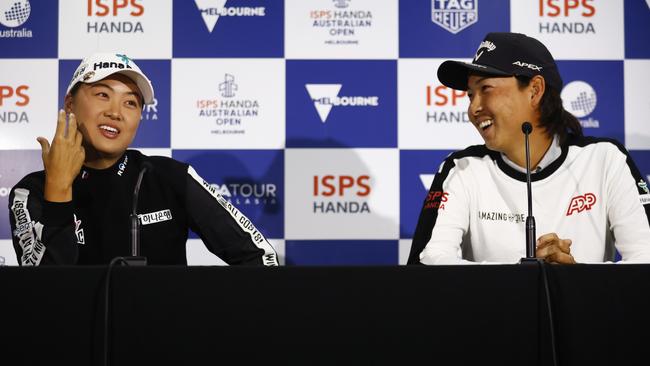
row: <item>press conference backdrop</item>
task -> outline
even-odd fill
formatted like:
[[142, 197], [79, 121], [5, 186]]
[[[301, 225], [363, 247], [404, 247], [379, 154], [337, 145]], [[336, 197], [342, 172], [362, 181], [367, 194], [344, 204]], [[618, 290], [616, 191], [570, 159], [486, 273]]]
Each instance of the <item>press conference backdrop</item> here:
[[[274, 244], [284, 264], [404, 264], [421, 205], [436, 171], [448, 153], [483, 141], [467, 119], [467, 95], [440, 85], [435, 73], [441, 62], [449, 58], [469, 60], [487, 31], [509, 31], [525, 33], [544, 42], [558, 61], [565, 84], [562, 94], [566, 109], [578, 117], [588, 135], [615, 137], [629, 149], [645, 177], [650, 177], [650, 93], [650, 0], [174, 0], [0, 0], [0, 264], [15, 265], [7, 207], [10, 188], [25, 174], [42, 168], [36, 136], [53, 136], [56, 119], [69, 79], [82, 57], [95, 51], [114, 51], [134, 58], [154, 83], [156, 102], [145, 108], [134, 146], [149, 155], [165, 155], [189, 163], [224, 196], [240, 208]], [[194, 234], [188, 242], [189, 264], [219, 264]]]

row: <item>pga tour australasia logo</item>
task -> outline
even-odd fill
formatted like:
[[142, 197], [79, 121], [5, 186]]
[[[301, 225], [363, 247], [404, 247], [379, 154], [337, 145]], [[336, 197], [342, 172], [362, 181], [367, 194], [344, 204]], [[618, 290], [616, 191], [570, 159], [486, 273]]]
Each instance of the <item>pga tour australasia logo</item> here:
[[28, 0], [2, 0], [0, 3], [0, 24], [12, 28], [18, 27], [25, 23], [29, 17], [31, 12], [31, 7]]
[[478, 0], [432, 0], [432, 22], [442, 27], [451, 33], [456, 34], [478, 21]]
[[264, 7], [226, 7], [227, 0], [195, 0], [195, 3], [200, 12], [204, 22], [209, 32], [212, 33], [213, 30], [220, 16], [244, 16], [248, 17], [253, 16], [265, 16], [266, 8]]
[[338, 95], [342, 87], [342, 84], [305, 84], [308, 93], [313, 102], [317, 112], [322, 122], [325, 123], [333, 106], [356, 107], [379, 107], [378, 96], [343, 96], [339, 97]]
[[275, 183], [258, 182], [254, 183], [240, 182], [232, 182], [230, 183], [220, 185], [215, 183], [210, 184], [215, 190], [219, 194], [224, 197], [227, 201], [232, 203], [237, 206], [258, 206], [277, 205], [277, 187]]
[[561, 93], [564, 108], [578, 118], [583, 128], [599, 128], [599, 121], [590, 117], [587, 119], [580, 119], [590, 115], [596, 107], [597, 103], [597, 96], [595, 91], [591, 85], [583, 81], [574, 81], [567, 84], [563, 89]]
[[[29, 18], [31, 11], [30, 1], [26, 0], [0, 0], [0, 24], [8, 28], [17, 28], [24, 24]], [[0, 30], [0, 38], [32, 38], [32, 30], [25, 28], [21, 29], [10, 29]]]

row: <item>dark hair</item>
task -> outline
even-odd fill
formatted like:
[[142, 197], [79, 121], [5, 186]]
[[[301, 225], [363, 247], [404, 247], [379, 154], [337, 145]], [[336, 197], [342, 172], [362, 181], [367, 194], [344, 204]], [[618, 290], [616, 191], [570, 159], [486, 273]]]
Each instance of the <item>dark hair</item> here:
[[74, 96], [78, 91], [80, 87], [81, 83], [78, 82], [71, 88], [69, 94], [72, 96]]
[[[565, 142], [569, 134], [579, 137], [583, 136], [582, 126], [576, 117], [564, 109], [562, 100], [560, 95], [560, 91], [552, 87], [547, 84], [540, 104], [541, 124], [545, 129], [548, 134], [552, 137], [557, 134], [561, 144]], [[527, 76], [516, 76], [519, 88], [524, 88], [529, 85], [532, 78]]]

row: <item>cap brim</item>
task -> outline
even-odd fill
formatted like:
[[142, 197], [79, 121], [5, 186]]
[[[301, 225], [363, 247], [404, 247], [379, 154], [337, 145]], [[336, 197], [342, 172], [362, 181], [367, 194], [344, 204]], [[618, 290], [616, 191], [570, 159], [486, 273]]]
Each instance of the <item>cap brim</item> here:
[[115, 71], [108, 69], [106, 70], [99, 70], [91, 77], [85, 80], [80, 80], [84, 77], [81, 75], [69, 85], [66, 93], [69, 93], [73, 86], [79, 82], [88, 83], [93, 83], [101, 80], [113, 74], [123, 74], [135, 82], [143, 98], [144, 104], [153, 104], [154, 95], [153, 92], [153, 88], [149, 80], [147, 79], [141, 74], [136, 71], [130, 70], [125, 70]]
[[134, 71], [128, 70], [118, 71], [117, 73], [125, 74], [128, 77], [135, 81], [142, 94], [144, 100], [144, 104], [152, 104], [154, 97], [153, 92], [153, 88], [149, 80], [140, 74]]
[[437, 72], [437, 76], [442, 84], [453, 89], [462, 90], [467, 90], [468, 75], [472, 72], [482, 74], [498, 76], [511, 76], [511, 74], [492, 67], [459, 61], [448, 60], [442, 63]]

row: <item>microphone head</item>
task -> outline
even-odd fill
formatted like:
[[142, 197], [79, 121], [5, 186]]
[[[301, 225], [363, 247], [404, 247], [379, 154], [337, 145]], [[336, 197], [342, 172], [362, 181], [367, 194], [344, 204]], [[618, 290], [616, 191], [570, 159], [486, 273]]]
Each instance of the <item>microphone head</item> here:
[[523, 122], [521, 128], [522, 126], [522, 132], [525, 134], [529, 134], [532, 132], [533, 128], [530, 122]]

